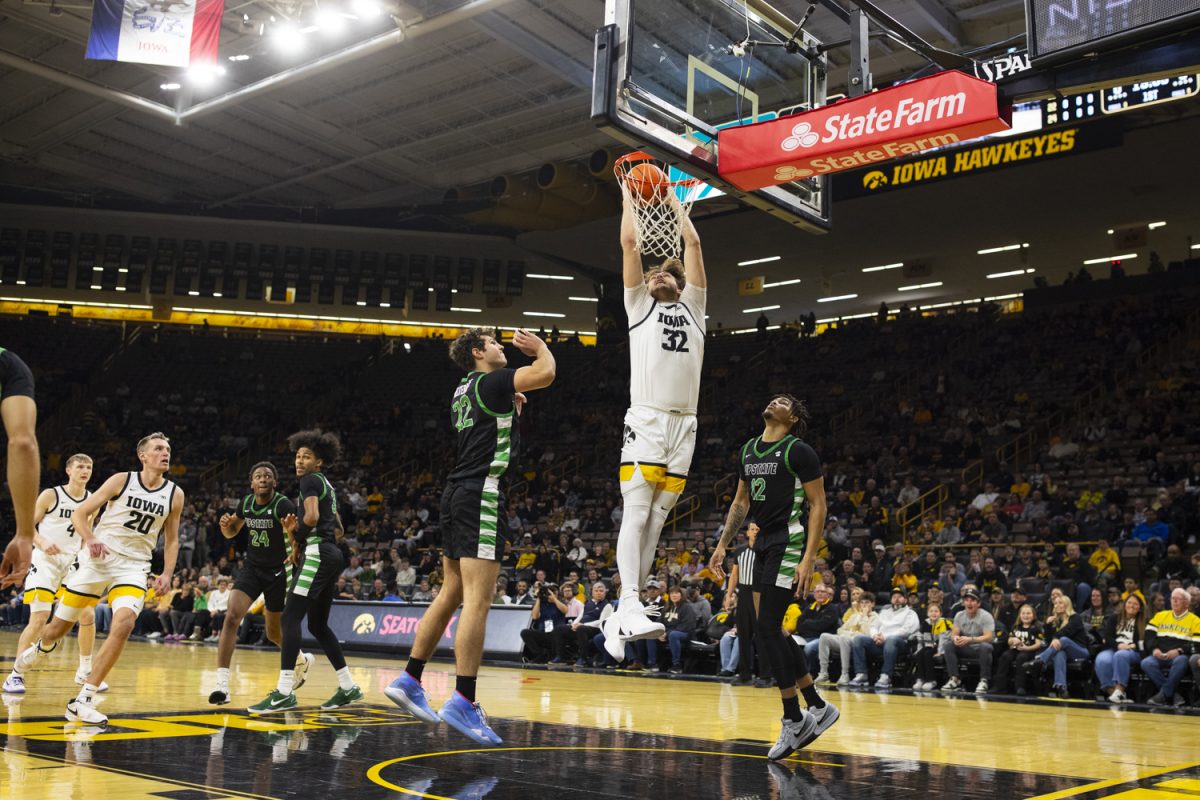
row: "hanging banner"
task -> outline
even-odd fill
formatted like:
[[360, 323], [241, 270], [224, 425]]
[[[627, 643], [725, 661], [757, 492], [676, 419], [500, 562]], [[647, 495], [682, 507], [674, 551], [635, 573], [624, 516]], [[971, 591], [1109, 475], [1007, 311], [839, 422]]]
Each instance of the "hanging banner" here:
[[743, 190], [752, 190], [817, 175], [835, 173], [951, 145], [1011, 128], [1011, 106], [1001, 107], [995, 85], [952, 70], [805, 112], [759, 123], [728, 128], [718, 132], [719, 175]]
[[85, 58], [179, 67], [216, 62], [224, 0], [94, 0], [92, 24]]

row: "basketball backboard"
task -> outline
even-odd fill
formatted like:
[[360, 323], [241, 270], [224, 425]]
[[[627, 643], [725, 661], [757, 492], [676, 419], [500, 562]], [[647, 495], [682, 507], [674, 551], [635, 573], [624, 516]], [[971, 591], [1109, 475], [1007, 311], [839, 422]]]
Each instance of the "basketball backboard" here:
[[817, 40], [805, 32], [794, 35], [799, 24], [762, 0], [606, 0], [606, 26], [597, 32], [592, 114], [598, 125], [623, 142], [650, 153], [708, 185], [698, 190], [698, 200], [726, 193], [808, 231], [820, 233], [830, 228], [830, 193], [824, 176], [748, 192], [722, 181], [718, 173], [717, 131], [724, 127], [767, 120], [824, 105], [827, 67], [825, 56], [816, 54]]

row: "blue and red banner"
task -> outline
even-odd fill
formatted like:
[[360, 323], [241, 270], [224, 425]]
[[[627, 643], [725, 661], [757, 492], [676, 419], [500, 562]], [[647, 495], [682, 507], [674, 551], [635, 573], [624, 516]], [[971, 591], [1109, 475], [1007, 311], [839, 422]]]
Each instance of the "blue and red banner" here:
[[224, 10], [224, 0], [94, 0], [92, 24], [86, 54], [87, 59], [112, 60], [168, 66], [185, 67], [200, 63], [213, 63], [217, 60], [221, 18]]

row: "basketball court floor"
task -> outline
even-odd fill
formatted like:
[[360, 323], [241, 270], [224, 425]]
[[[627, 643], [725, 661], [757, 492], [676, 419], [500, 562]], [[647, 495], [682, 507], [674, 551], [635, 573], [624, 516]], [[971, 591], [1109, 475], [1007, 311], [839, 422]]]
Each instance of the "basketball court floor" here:
[[[46, 670], [30, 675], [30, 693], [20, 700], [5, 697], [0, 798], [26, 800], [49, 798], [205, 800], [223, 798], [351, 797], [490, 798], [777, 798], [1121, 798], [1125, 800], [1200, 799], [1200, 715], [1101, 708], [1078, 702], [1009, 701], [830, 691], [843, 717], [812, 749], [774, 766], [764, 756], [777, 731], [780, 710], [775, 690], [682, 679], [484, 667], [478, 691], [505, 746], [483, 750], [449, 728], [422, 724], [389, 703], [381, 692], [403, 662], [352, 656], [350, 666], [368, 701], [330, 714], [316, 707], [337, 688], [333, 672], [320, 658], [299, 694], [303, 708], [253, 719], [243, 709], [273, 688], [278, 662], [273, 652], [238, 650], [232, 687], [234, 704], [218, 708], [206, 703], [215, 675], [215, 649], [205, 646], [130, 643], [99, 706], [111, 719], [105, 730], [76, 728], [62, 718], [62, 708], [75, 692], [76, 644], [69, 638]], [[438, 662], [426, 669], [426, 682], [436, 708], [453, 688], [450, 664]], [[7, 669], [18, 636], [2, 633], [0, 669]]]

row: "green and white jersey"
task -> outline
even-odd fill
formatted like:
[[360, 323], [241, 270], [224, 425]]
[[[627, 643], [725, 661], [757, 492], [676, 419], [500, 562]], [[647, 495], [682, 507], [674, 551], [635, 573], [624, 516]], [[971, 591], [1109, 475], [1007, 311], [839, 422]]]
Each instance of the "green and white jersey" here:
[[[299, 482], [300, 497], [296, 505], [296, 513], [298, 518], [297, 539], [310, 543], [322, 541], [332, 543], [336, 542], [338, 504], [335, 490], [326, 477], [319, 471], [302, 477]], [[318, 498], [319, 519], [316, 525], [310, 528], [303, 520], [305, 498], [314, 497]]]
[[789, 434], [777, 441], [767, 442], [760, 436], [746, 442], [741, 451], [740, 476], [747, 485], [750, 497], [748, 520], [754, 521], [760, 528], [755, 547], [758, 552], [782, 541], [802, 552], [807, 538], [807, 511], [804, 484], [822, 477], [819, 457], [808, 444]]
[[457, 434], [455, 465], [447, 480], [484, 479], [498, 492], [506, 480], [515, 457], [518, 441], [514, 400], [514, 370], [505, 368], [489, 372], [471, 372], [461, 382], [454, 392], [451, 405], [451, 420]]

